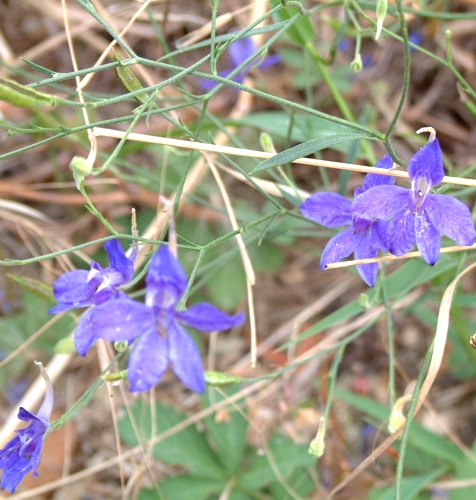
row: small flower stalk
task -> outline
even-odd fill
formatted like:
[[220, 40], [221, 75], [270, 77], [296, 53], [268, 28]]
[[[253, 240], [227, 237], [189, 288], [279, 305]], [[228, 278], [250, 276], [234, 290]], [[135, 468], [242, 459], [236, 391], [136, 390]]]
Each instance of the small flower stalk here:
[[38, 476], [38, 469], [40, 462], [44, 438], [45, 434], [48, 429], [53, 406], [53, 390], [51, 382], [42, 364], [35, 361], [46, 384], [46, 390], [44, 399], [42, 404], [36, 415], [21, 407], [19, 408], [18, 418], [23, 421], [31, 423], [28, 427], [18, 430], [16, 436], [8, 442], [4, 449], [0, 451], [0, 469], [3, 469], [2, 482], [2, 489], [10, 489], [12, 494], [24, 477], [31, 471], [33, 471], [34, 476]]

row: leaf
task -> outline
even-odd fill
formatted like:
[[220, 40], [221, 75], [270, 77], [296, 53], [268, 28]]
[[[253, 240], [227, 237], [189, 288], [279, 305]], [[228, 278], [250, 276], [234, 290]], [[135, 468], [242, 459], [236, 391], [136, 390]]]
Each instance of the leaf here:
[[[207, 427], [208, 433], [215, 443], [220, 460], [230, 476], [236, 472], [243, 459], [246, 441], [246, 434], [248, 427], [248, 423], [245, 417], [232, 407], [226, 410], [222, 410], [220, 414], [213, 414], [205, 419]], [[223, 391], [219, 391], [210, 389], [206, 392], [205, 401], [207, 408], [215, 403], [223, 400], [226, 396], [222, 395]], [[231, 395], [237, 391], [237, 389], [228, 389], [226, 394]], [[219, 421], [217, 419], [218, 415], [222, 416]]]
[[[416, 448], [422, 450], [426, 453], [447, 462], [451, 462], [456, 463], [462, 459], [463, 453], [458, 447], [442, 437], [430, 431], [413, 420], [411, 427], [409, 437], [409, 443]], [[377, 420], [382, 421], [387, 420], [390, 414], [390, 408], [372, 400], [341, 389], [336, 389], [336, 396], [366, 414], [371, 416]]]
[[[436, 470], [426, 474], [404, 478], [401, 483], [401, 498], [407, 500], [415, 499], [418, 494], [426, 486], [431, 483], [441, 475], [447, 471], [449, 467], [443, 466]], [[380, 495], [374, 493], [371, 497], [372, 500], [393, 500], [395, 497], [395, 492], [394, 487], [390, 487], [383, 490]], [[465, 497], [465, 500], [474, 497], [468, 496], [470, 497]]]
[[[288, 478], [294, 469], [298, 467], [315, 467], [315, 460], [308, 453], [306, 445], [298, 445], [288, 438], [278, 434], [274, 434], [270, 440], [269, 447], [276, 466], [284, 478]], [[252, 461], [246, 469], [246, 472], [238, 478], [238, 483], [239, 487], [252, 491], [279, 480], [266, 454], [261, 456], [255, 455]]]
[[371, 137], [365, 134], [338, 134], [336, 135], [321, 137], [317, 139], [313, 139], [286, 150], [258, 164], [251, 172], [251, 174], [264, 170], [291, 162], [297, 159], [305, 157], [321, 150], [340, 143], [349, 141], [365, 139], [371, 139]]
[[[174, 434], [155, 445], [153, 451], [154, 457], [170, 465], [183, 465], [194, 475], [205, 479], [220, 480], [225, 477], [225, 473], [210, 446], [204, 434], [198, 431], [193, 424]], [[155, 410], [157, 435], [186, 420], [187, 416], [170, 407], [157, 402]], [[144, 442], [152, 438], [151, 431], [151, 412], [150, 405], [137, 401], [132, 408], [132, 413], [140, 430], [140, 442]], [[125, 416], [119, 423], [120, 436], [128, 445], [137, 446], [139, 442], [129, 417]]]
[[53, 292], [52, 286], [46, 284], [42, 281], [31, 277], [25, 276], [18, 276], [13, 274], [7, 273], [7, 276], [19, 285], [22, 289], [32, 293], [38, 297], [52, 303], [56, 302]]
[[207, 282], [207, 286], [210, 296], [211, 302], [218, 307], [229, 311], [237, 308], [241, 301], [246, 291], [246, 278], [241, 260], [238, 257], [231, 260], [226, 264], [214, 270], [210, 278]]
[[[476, 476], [476, 464], [473, 459], [465, 455], [463, 459], [456, 465], [455, 474], [452, 479], [455, 480], [474, 479]], [[476, 498], [476, 486], [471, 486], [464, 488], [457, 488], [450, 490], [450, 500], [467, 500], [472, 498]], [[472, 449], [473, 454], [476, 453], [476, 443], [474, 443]]]
[[160, 482], [160, 496], [156, 490], [142, 489], [139, 496], [139, 500], [170, 500], [200, 500], [208, 498], [211, 494], [215, 494], [217, 498], [219, 493], [225, 488], [226, 484], [225, 480], [217, 480], [205, 479], [197, 477], [181, 475], [174, 477], [167, 477]]
[[[314, 38], [315, 32], [309, 17], [305, 16], [301, 16], [293, 25], [289, 27], [286, 31], [287, 36], [294, 42], [299, 45], [303, 46]], [[295, 7], [287, 7], [279, 10], [275, 15], [280, 21], [287, 21], [298, 14], [299, 10]], [[274, 7], [280, 4], [280, 0], [274, 0], [271, 2]]]

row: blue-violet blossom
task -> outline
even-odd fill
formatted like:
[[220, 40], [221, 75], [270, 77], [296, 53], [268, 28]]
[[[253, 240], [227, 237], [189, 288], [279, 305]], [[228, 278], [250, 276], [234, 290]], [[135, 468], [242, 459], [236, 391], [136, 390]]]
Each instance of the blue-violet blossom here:
[[[89, 271], [83, 270], [74, 270], [63, 274], [53, 285], [54, 294], [59, 304], [53, 307], [48, 313], [52, 314], [63, 312], [75, 308], [82, 308], [101, 305], [109, 300], [127, 296], [118, 288], [130, 281], [134, 273], [134, 262], [137, 251], [136, 246], [128, 258], [118, 240], [110, 240], [104, 245], [109, 257], [110, 265], [103, 269], [97, 262], [93, 261]], [[89, 326], [92, 309], [90, 309], [82, 317], [74, 333], [74, 345], [79, 354], [84, 356], [96, 340]]]
[[398, 256], [405, 254], [411, 249], [415, 242], [425, 261], [431, 265], [435, 264], [439, 257], [441, 245], [441, 235], [446, 235], [461, 245], [472, 246], [476, 234], [469, 209], [464, 203], [450, 196], [430, 193], [431, 189], [439, 184], [444, 177], [443, 158], [438, 140], [434, 139], [419, 150], [411, 159], [408, 166], [408, 172], [412, 188], [385, 185], [373, 187], [355, 199], [352, 209], [355, 216], [370, 219], [391, 219], [387, 228], [387, 242], [390, 252]]
[[[228, 49], [231, 62], [231, 67], [218, 73], [221, 77], [225, 78], [243, 63], [257, 51], [257, 47], [252, 38], [248, 37], [246, 38], [241, 38], [231, 43]], [[241, 84], [244, 80], [251, 67], [256, 63], [256, 58], [255, 58], [232, 77], [232, 80]], [[280, 61], [280, 57], [278, 54], [274, 54], [265, 58], [257, 67], [263, 70], [268, 68], [276, 64]], [[219, 84], [214, 81], [204, 79], [200, 79], [200, 85], [203, 90], [208, 92]]]
[[[337, 262], [353, 253], [356, 260], [377, 257], [378, 250], [388, 250], [385, 237], [387, 222], [371, 217], [357, 216], [352, 211], [352, 202], [339, 194], [330, 192], [320, 192], [312, 195], [300, 205], [300, 210], [304, 216], [326, 227], [348, 226], [330, 239], [323, 251], [320, 262], [320, 266], [323, 271], [328, 264]], [[365, 192], [379, 185], [383, 189], [391, 186], [395, 181], [394, 177], [376, 174], [366, 174], [362, 187], [355, 188], [354, 196], [357, 200]], [[378, 271], [378, 263], [357, 265], [357, 270], [364, 281], [370, 286], [374, 286]], [[388, 154], [376, 164], [376, 168], [390, 169], [394, 163]]]
[[20, 406], [18, 418], [25, 422], [30, 422], [29, 426], [23, 429], [17, 430], [17, 435], [7, 443], [4, 449], [0, 451], [0, 469], [3, 469], [2, 482], [2, 489], [10, 489], [12, 494], [18, 485], [26, 474], [33, 470], [34, 476], [38, 476], [37, 470], [39, 466], [44, 438], [45, 433], [49, 427], [49, 422], [53, 406], [53, 389], [49, 378], [41, 363], [35, 362], [38, 366], [46, 384], [45, 398], [36, 416]]
[[130, 391], [146, 391], [158, 383], [166, 370], [169, 362], [180, 380], [189, 388], [200, 393], [204, 392], [205, 386], [204, 372], [199, 351], [193, 340], [182, 325], [186, 325], [201, 331], [208, 332], [227, 329], [242, 324], [244, 320], [242, 312], [232, 317], [208, 303], [193, 304], [187, 311], [178, 311], [176, 307], [187, 288], [187, 277], [180, 263], [166, 246], [162, 246], [152, 259], [146, 278], [146, 296], [145, 305], [128, 298], [118, 298], [93, 308], [89, 321], [92, 337], [113, 341], [131, 341], [140, 336], [130, 355], [128, 366], [128, 377], [131, 384]]

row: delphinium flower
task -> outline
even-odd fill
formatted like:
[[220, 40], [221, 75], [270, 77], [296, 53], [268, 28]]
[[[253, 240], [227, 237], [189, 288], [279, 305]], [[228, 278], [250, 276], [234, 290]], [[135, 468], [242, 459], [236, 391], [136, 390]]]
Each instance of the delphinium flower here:
[[204, 372], [199, 351], [189, 333], [184, 329], [184, 325], [206, 332], [228, 329], [243, 323], [244, 319], [242, 312], [232, 317], [208, 303], [199, 303], [192, 305], [187, 311], [180, 311], [176, 309], [187, 287], [187, 277], [180, 263], [166, 246], [162, 246], [152, 259], [146, 278], [146, 299], [144, 304], [125, 297], [109, 301], [93, 308], [89, 320], [89, 326], [92, 337], [113, 341], [131, 341], [140, 336], [131, 353], [128, 364], [128, 377], [131, 384], [130, 391], [146, 391], [158, 383], [166, 370], [169, 362], [178, 377], [185, 386], [201, 394], [205, 388]]
[[[356, 216], [352, 211], [352, 202], [339, 194], [331, 192], [320, 192], [312, 195], [300, 205], [300, 210], [304, 216], [326, 227], [332, 228], [345, 226], [345, 228], [330, 239], [323, 251], [320, 261], [320, 266], [323, 271], [328, 264], [337, 262], [353, 253], [356, 260], [376, 257], [379, 250], [388, 250], [385, 237], [387, 222], [371, 217]], [[354, 196], [357, 200], [366, 191], [379, 186], [383, 188], [390, 187], [394, 182], [394, 177], [376, 174], [366, 174], [362, 187], [355, 188]], [[374, 286], [378, 271], [378, 263], [357, 265], [357, 270], [364, 281], [370, 286]], [[376, 164], [376, 168], [390, 169], [393, 164], [391, 157], [387, 155]]]
[[[103, 268], [95, 261], [91, 262], [90, 270], [74, 270], [63, 274], [53, 285], [53, 290], [55, 297], [59, 303], [50, 310], [50, 314], [60, 313], [75, 308], [82, 308], [100, 305], [107, 301], [125, 296], [125, 294], [118, 288], [129, 282], [134, 273], [134, 259], [137, 251], [136, 247], [128, 258], [118, 240], [110, 240], [103, 245], [108, 254], [110, 263], [109, 267]], [[79, 353], [84, 356], [96, 339], [92, 336], [89, 326], [89, 321], [92, 309], [89, 309], [82, 317], [74, 333], [74, 341], [75, 347]]]
[[[230, 44], [228, 48], [231, 63], [231, 67], [218, 73], [221, 77], [226, 78], [228, 75], [242, 64], [257, 51], [257, 47], [252, 38], [247, 37], [238, 39]], [[232, 80], [238, 83], [242, 83], [253, 65], [260, 60], [257, 57], [245, 66], [236, 74], [232, 78]], [[266, 58], [256, 67], [260, 69], [264, 70], [276, 64], [280, 61], [280, 57], [277, 53]], [[200, 85], [203, 90], [207, 92], [217, 86], [219, 84], [214, 81], [204, 79], [200, 79]]]
[[0, 469], [3, 469], [2, 482], [2, 489], [10, 489], [12, 494], [18, 485], [26, 474], [33, 470], [34, 476], [38, 476], [37, 470], [40, 463], [42, 448], [45, 434], [49, 427], [49, 422], [53, 406], [53, 389], [49, 378], [41, 363], [35, 362], [38, 366], [46, 384], [46, 390], [44, 399], [42, 404], [36, 415], [21, 407], [19, 408], [18, 418], [23, 421], [31, 423], [28, 427], [16, 431], [17, 435], [7, 443], [4, 449], [0, 451]]
[[373, 187], [355, 199], [352, 209], [354, 216], [369, 219], [391, 219], [387, 228], [387, 242], [390, 252], [398, 256], [405, 254], [411, 249], [415, 242], [425, 261], [431, 265], [435, 264], [439, 257], [441, 245], [441, 235], [447, 236], [460, 245], [472, 246], [476, 234], [469, 209], [464, 203], [450, 196], [430, 193], [431, 189], [438, 185], [444, 177], [443, 158], [438, 140], [430, 138], [430, 142], [421, 148], [411, 159], [408, 166], [408, 172], [411, 183], [410, 189], [398, 186], [385, 185]]

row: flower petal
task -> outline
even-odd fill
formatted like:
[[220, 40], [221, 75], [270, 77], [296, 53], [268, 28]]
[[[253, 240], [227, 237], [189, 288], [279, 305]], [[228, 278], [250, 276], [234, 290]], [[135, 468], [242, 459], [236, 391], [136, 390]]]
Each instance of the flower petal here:
[[134, 273], [134, 269], [133, 262], [127, 257], [123, 248], [118, 241], [114, 239], [106, 242], [104, 246], [108, 254], [110, 263], [110, 267], [105, 270], [106, 272], [112, 268], [117, 271], [121, 274], [123, 278], [123, 282], [120, 284], [124, 284], [131, 280]]
[[437, 262], [440, 254], [441, 242], [441, 237], [438, 231], [428, 219], [425, 211], [419, 211], [415, 216], [415, 228], [416, 244], [424, 259], [428, 264], [433, 265]]
[[408, 206], [409, 201], [409, 190], [403, 187], [388, 185], [382, 185], [371, 188], [358, 196], [354, 201], [352, 205], [352, 212], [353, 216], [370, 220], [375, 219], [388, 219], [392, 217], [404, 207]]
[[231, 44], [228, 48], [230, 58], [232, 62], [233, 69], [239, 66], [250, 57], [257, 51], [256, 45], [251, 37], [244, 37], [246, 38], [241, 38], [231, 43]]
[[167, 246], [162, 246], [152, 258], [146, 279], [147, 288], [146, 299], [147, 305], [151, 307], [155, 305], [162, 308], [169, 307], [176, 304], [182, 296], [187, 286], [187, 277], [181, 265]]
[[320, 266], [321, 270], [324, 270], [328, 264], [338, 262], [342, 259], [349, 256], [354, 251], [353, 228], [351, 227], [341, 231], [329, 240], [323, 251], [320, 261]]
[[[380, 239], [377, 233], [371, 228], [368, 232], [362, 235], [355, 234], [353, 235], [354, 247], [354, 258], [357, 260], [376, 257], [380, 246]], [[368, 264], [360, 264], [356, 266], [359, 273], [363, 280], [371, 287], [375, 286], [375, 282], [378, 274], [378, 263], [372, 263]]]
[[93, 307], [88, 317], [89, 329], [89, 335], [97, 339], [100, 338], [110, 341], [131, 341], [144, 332], [156, 328], [156, 323], [155, 318], [151, 309], [145, 305], [130, 299], [121, 298], [108, 301], [101, 305]]
[[199, 303], [193, 305], [186, 311], [177, 311], [174, 316], [181, 322], [198, 330], [206, 332], [226, 330], [244, 323], [244, 315], [241, 313], [231, 316], [222, 311], [211, 304], [207, 303]]
[[326, 227], [340, 227], [352, 224], [351, 209], [351, 202], [339, 194], [330, 192], [320, 192], [312, 195], [303, 202], [300, 206], [301, 213], [306, 217]]
[[168, 362], [168, 348], [167, 341], [154, 329], [150, 329], [141, 336], [131, 352], [128, 365], [128, 378], [131, 384], [130, 392], [136, 392], [145, 391], [150, 389], [160, 381], [167, 368]]
[[77, 351], [81, 356], [85, 356], [94, 343], [96, 342], [97, 338], [93, 329], [90, 319], [93, 308], [91, 308], [83, 314], [74, 332], [74, 346]]
[[411, 180], [419, 178], [428, 179], [433, 187], [440, 183], [444, 176], [443, 157], [439, 143], [440, 142], [436, 139], [423, 146], [419, 151], [417, 151], [410, 160], [408, 166], [408, 173]]
[[[364, 179], [362, 186], [363, 191], [367, 191], [370, 188], [382, 185], [393, 185], [395, 181], [395, 177], [386, 175], [372, 174], [367, 174]], [[374, 167], [383, 169], [388, 170], [393, 167], [393, 160], [390, 155], [386, 155], [374, 165]]]
[[170, 325], [167, 337], [169, 348], [169, 359], [177, 376], [186, 387], [199, 393], [203, 393], [205, 389], [205, 380], [203, 367], [199, 351], [196, 345], [191, 337], [181, 326], [173, 322]]
[[83, 270], [75, 270], [64, 273], [53, 283], [53, 292], [58, 302], [68, 304], [70, 305], [69, 309], [76, 307], [75, 304], [79, 304], [83, 303], [91, 298], [87, 290], [87, 279], [89, 271]]
[[397, 256], [403, 255], [410, 251], [415, 242], [415, 232], [413, 214], [409, 208], [405, 208], [395, 215], [395, 217], [389, 222], [387, 232], [387, 242], [391, 253]]
[[440, 233], [456, 241], [457, 244], [469, 246], [473, 244], [476, 233], [469, 209], [463, 202], [450, 196], [437, 194], [431, 194], [429, 202], [425, 210], [429, 220]]

